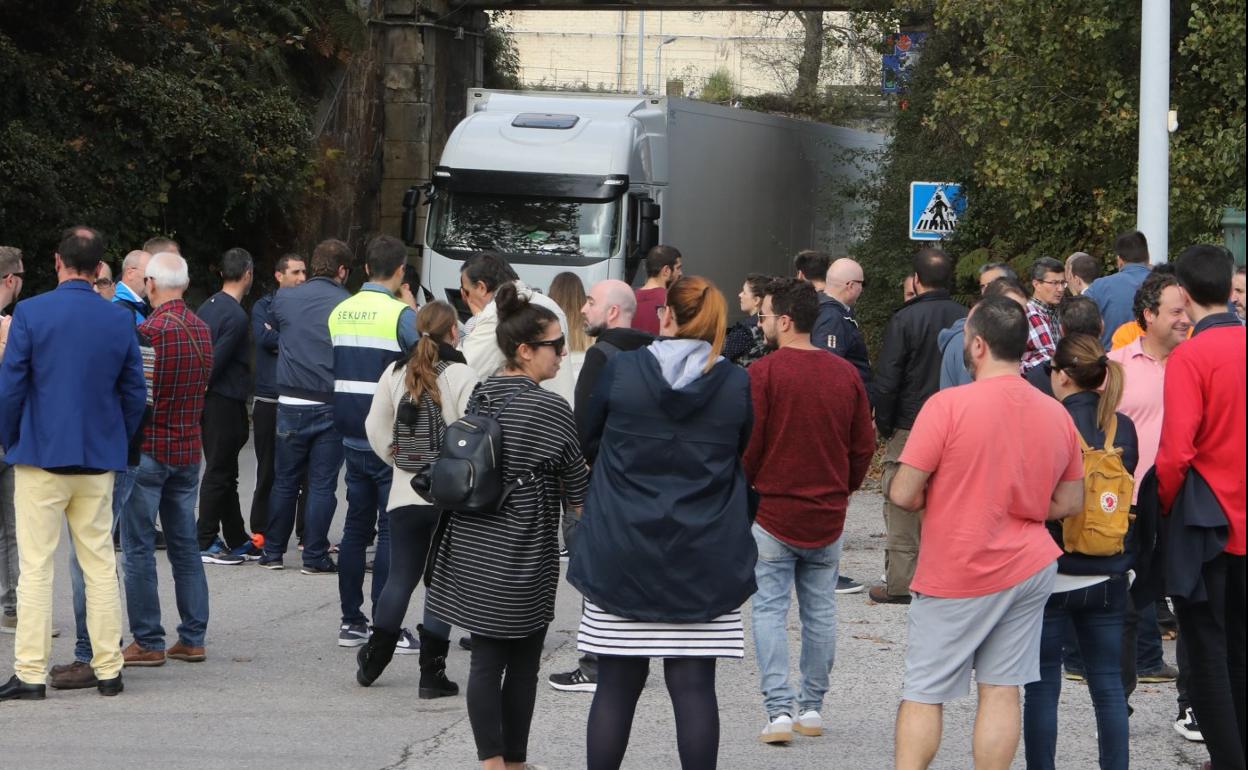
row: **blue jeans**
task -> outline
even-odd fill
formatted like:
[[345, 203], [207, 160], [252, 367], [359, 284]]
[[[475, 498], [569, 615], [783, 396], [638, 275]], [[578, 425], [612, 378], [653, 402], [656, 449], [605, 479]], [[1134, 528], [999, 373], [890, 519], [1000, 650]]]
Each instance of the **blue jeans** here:
[[307, 566], [324, 566], [330, 563], [328, 533], [336, 508], [336, 491], [338, 476], [344, 460], [342, 437], [333, 425], [333, 409], [331, 405], [297, 406], [279, 404], [277, 412], [274, 483], [270, 501], [269, 520], [266, 524], [264, 552], [267, 558], [279, 558], [284, 555], [295, 521], [295, 510], [301, 482], [306, 474], [307, 482], [303, 562]]
[[[74, 655], [75, 660], [90, 664], [93, 653], [86, 622], [86, 602], [84, 577], [76, 556], [72, 538], [68, 538], [69, 546], [69, 569], [72, 591], [72, 601], [75, 618], [76, 638]], [[116, 533], [122, 517], [122, 512], [131, 492], [138, 466], [131, 466], [125, 472], [115, 472], [112, 508], [114, 533]], [[118, 559], [118, 568], [124, 576], [125, 570], [124, 559]]]
[[[1134, 615], [1136, 626], [1135, 670], [1142, 673], [1156, 671], [1164, 666], [1163, 647], [1158, 621], [1157, 608], [1155, 601], [1138, 607]], [[1072, 624], [1067, 623], [1063, 644], [1064, 666], [1068, 671], [1083, 672], [1083, 661]], [[1129, 612], [1126, 620], [1131, 623], [1133, 614]]]
[[371, 600], [374, 608], [388, 577], [390, 554], [390, 531], [387, 507], [393, 473], [393, 469], [370, 450], [364, 451], [346, 447], [345, 451], [347, 508], [341, 542], [339, 546], [338, 581], [343, 623], [368, 623], [361, 611], [363, 600], [362, 593], [367, 545], [375, 525], [377, 530], [376, 549], [371, 584]]
[[[841, 551], [840, 540], [819, 548], [805, 549], [794, 547], [775, 538], [755, 523], [751, 528], [759, 550], [755, 573], [758, 588], [752, 599], [752, 625], [765, 708], [769, 717], [787, 714], [795, 717], [808, 710], [820, 711], [828, 686], [829, 676], [835, 657], [837, 608], [835, 595]], [[795, 583], [801, 627], [801, 648], [799, 666], [802, 680], [799, 694], [790, 684], [787, 634], [786, 629], [791, 591]]]
[[1084, 673], [1093, 702], [1098, 730], [1100, 766], [1103, 770], [1127, 770], [1129, 758], [1129, 735], [1127, 707], [1121, 679], [1121, 657], [1123, 624], [1126, 611], [1128, 585], [1124, 575], [1087, 588], [1052, 594], [1045, 608], [1040, 655], [1041, 680], [1025, 685], [1024, 728], [1026, 767], [1030, 770], [1050, 770], [1055, 767], [1057, 736], [1057, 715], [1062, 679], [1061, 671], [1063, 630], [1069, 618], [1073, 622], [1085, 666]]
[[125, 581], [127, 611], [132, 635], [139, 645], [150, 650], [165, 650], [165, 632], [162, 625], [155, 557], [156, 520], [159, 515], [166, 541], [166, 554], [173, 573], [176, 602], [180, 618], [176, 636], [187, 646], [203, 646], [209, 615], [209, 593], [198, 544], [195, 514], [200, 464], [168, 465], [144, 454], [134, 478], [134, 485], [122, 516], [122, 547], [126, 558]]

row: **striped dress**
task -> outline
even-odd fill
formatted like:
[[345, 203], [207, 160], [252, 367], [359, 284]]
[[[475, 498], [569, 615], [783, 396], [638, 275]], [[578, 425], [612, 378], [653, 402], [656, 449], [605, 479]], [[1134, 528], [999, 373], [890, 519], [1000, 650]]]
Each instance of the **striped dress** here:
[[[500, 511], [486, 514], [449, 512], [447, 527], [437, 552], [425, 608], [442, 620], [480, 635], [504, 639], [526, 637], [553, 622], [555, 597], [559, 578], [558, 539], [561, 499], [574, 506], [581, 506], [588, 483], [588, 470], [580, 448], [571, 411], [565, 398], [542, 388], [530, 388], [516, 397], [498, 418], [503, 430], [503, 473], [508, 480], [537, 471], [537, 483], [526, 483], [512, 493]], [[470, 411], [481, 394], [496, 404], [532, 382], [525, 377], [497, 375], [485, 381], [470, 401]]]

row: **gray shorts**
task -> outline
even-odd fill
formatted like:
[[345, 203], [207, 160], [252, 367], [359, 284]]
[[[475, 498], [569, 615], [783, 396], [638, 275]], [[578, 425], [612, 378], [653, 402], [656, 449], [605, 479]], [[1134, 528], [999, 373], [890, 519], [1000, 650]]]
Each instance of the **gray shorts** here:
[[972, 668], [979, 683], [993, 685], [1023, 685], [1040, 679], [1039, 657], [1044, 608], [1051, 593], [1057, 569], [1055, 561], [1018, 585], [995, 593], [967, 598], [943, 598], [914, 594], [908, 615], [908, 635], [902, 698], [909, 701], [930, 704], [944, 703], [969, 694]]

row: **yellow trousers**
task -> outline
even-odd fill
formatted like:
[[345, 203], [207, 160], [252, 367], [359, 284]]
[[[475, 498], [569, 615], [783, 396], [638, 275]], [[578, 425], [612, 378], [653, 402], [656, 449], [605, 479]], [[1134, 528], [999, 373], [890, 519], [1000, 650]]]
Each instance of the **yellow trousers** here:
[[14, 670], [19, 679], [30, 684], [45, 684], [51, 647], [53, 564], [63, 520], [68, 521], [68, 527], [85, 580], [87, 624], [93, 647], [92, 667], [99, 679], [112, 679], [120, 673], [123, 663], [119, 642], [122, 635], [119, 591], [111, 530], [114, 474], [82, 475], [54, 474], [34, 466], [16, 465], [15, 470], [16, 531], [20, 570], [17, 592], [18, 624], [16, 631]]

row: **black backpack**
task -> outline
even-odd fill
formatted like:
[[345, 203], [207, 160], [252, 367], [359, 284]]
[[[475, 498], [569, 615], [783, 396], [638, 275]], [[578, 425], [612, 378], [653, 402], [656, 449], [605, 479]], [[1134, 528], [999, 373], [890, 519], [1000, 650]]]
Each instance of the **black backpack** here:
[[502, 456], [502, 427], [497, 418], [517, 396], [538, 386], [530, 381], [527, 387], [520, 387], [494, 408], [479, 391], [473, 395], [474, 403], [468, 414], [447, 427], [439, 454], [426, 473], [415, 476], [411, 482], [413, 489], [443, 510], [473, 513], [491, 513], [499, 510], [512, 490], [518, 485], [518, 479], [508, 483], [504, 478]]

